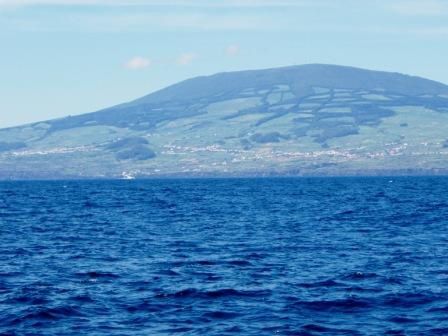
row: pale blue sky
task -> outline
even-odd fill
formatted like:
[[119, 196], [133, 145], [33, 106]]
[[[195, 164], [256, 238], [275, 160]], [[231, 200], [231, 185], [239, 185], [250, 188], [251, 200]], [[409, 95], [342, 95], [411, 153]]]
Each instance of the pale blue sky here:
[[0, 0], [0, 128], [36, 121], [89, 112], [136, 98], [186, 78], [226, 71], [274, 67], [310, 63], [329, 63], [413, 74], [448, 83], [448, 0], [208, 0]]

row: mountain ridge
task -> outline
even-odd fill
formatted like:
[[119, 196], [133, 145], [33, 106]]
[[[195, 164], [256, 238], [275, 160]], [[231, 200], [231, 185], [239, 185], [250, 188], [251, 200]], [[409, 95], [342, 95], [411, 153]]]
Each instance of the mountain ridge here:
[[[385, 75], [389, 77], [396, 76], [402, 79], [424, 82], [428, 85], [432, 85], [438, 89], [424, 91], [412, 92], [415, 94], [448, 94], [448, 86], [443, 83], [417, 76], [408, 75], [397, 72], [390, 72], [384, 71], [363, 69], [355, 67], [326, 64], [313, 63], [311, 64], [297, 65], [274, 68], [226, 72], [222, 72], [211, 75], [194, 77], [169, 86], [132, 101], [124, 104], [130, 104], [143, 101], [148, 98], [161, 95], [164, 93], [185, 85], [190, 85], [195, 82], [200, 81], [211, 81], [215, 79], [220, 79], [229, 84], [228, 77], [232, 77], [236, 75], [251, 75], [256, 77], [264, 73], [270, 73], [287, 72], [284, 84], [290, 84], [291, 80], [291, 76], [298, 75], [308, 75], [299, 72], [302, 70], [311, 70], [311, 72], [316, 72], [320, 75], [319, 79], [327, 78], [328, 74], [334, 75], [334, 72], [342, 72], [349, 71], [362, 72], [365, 76]], [[356, 87], [350, 85], [345, 87], [339, 87], [342, 89], [362, 88], [362, 84]], [[307, 76], [307, 85], [322, 85], [322, 82], [312, 83], [309, 82], [309, 76]], [[246, 83], [237, 82], [231, 84], [243, 86], [248, 84]], [[395, 93], [403, 93], [400, 89]], [[202, 97], [193, 97], [197, 99]], [[373, 89], [375, 87], [369, 87]]]
[[13, 178], [32, 175], [44, 171], [50, 176], [56, 172], [62, 176], [77, 176], [81, 178], [133, 176], [149, 177], [170, 175], [183, 176], [223, 175], [310, 174], [321, 175], [368, 171], [428, 171], [448, 169], [447, 155], [448, 109], [448, 85], [415, 76], [343, 66], [317, 64], [277, 68], [221, 73], [189, 79], [129, 102], [94, 112], [46, 121], [0, 130], [0, 178]]

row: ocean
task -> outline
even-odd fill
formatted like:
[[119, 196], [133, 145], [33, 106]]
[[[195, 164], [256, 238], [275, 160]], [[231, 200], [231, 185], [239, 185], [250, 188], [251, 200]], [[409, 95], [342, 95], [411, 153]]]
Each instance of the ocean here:
[[0, 182], [0, 335], [448, 335], [448, 178], [442, 177], [358, 178], [201, 179], [109, 181]]

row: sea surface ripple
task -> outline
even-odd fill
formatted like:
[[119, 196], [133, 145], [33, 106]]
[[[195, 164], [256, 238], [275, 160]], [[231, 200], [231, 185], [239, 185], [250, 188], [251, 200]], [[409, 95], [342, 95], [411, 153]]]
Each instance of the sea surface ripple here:
[[0, 335], [327, 335], [448, 335], [448, 177], [417, 177], [413, 178], [333, 178], [110, 181], [0, 182]]

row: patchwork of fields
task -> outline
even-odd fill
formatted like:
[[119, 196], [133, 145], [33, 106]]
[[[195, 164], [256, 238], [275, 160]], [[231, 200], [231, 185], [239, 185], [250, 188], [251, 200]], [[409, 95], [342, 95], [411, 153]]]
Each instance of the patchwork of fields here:
[[229, 80], [229, 74], [193, 79], [132, 102], [97, 112], [8, 129], [0, 130], [0, 178], [113, 177], [173, 176], [258, 175], [314, 175], [337, 174], [443, 173], [448, 170], [448, 88], [442, 84], [414, 77], [339, 67], [315, 66], [312, 70], [301, 67], [267, 70], [252, 74], [234, 73], [235, 81]]

